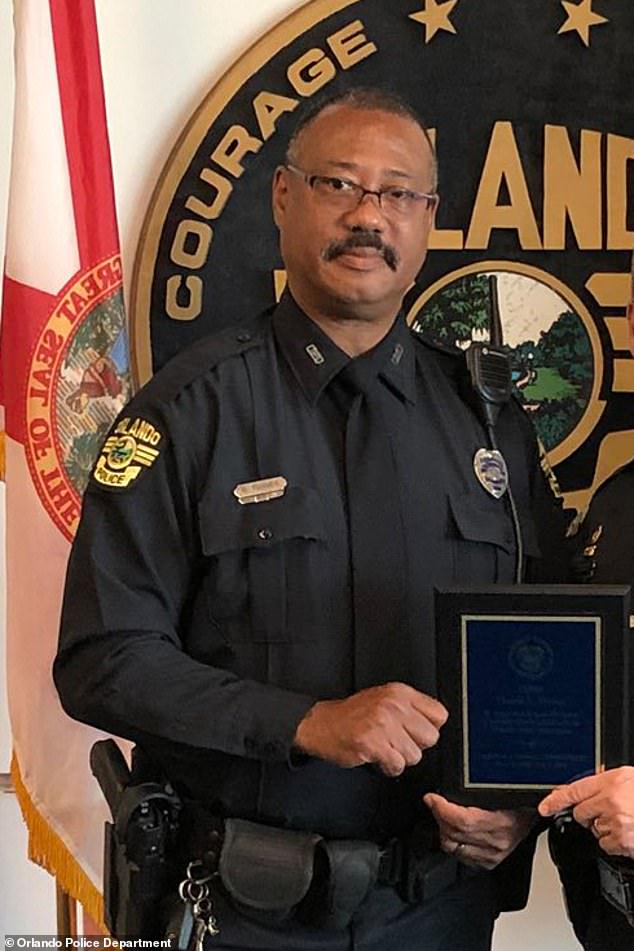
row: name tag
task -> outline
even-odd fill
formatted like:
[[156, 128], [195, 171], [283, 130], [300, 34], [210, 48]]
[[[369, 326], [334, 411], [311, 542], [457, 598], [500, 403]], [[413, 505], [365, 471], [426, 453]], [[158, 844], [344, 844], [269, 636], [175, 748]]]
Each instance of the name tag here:
[[286, 479], [281, 476], [239, 484], [234, 488], [233, 493], [241, 505], [263, 502], [278, 498], [284, 495], [288, 484]]

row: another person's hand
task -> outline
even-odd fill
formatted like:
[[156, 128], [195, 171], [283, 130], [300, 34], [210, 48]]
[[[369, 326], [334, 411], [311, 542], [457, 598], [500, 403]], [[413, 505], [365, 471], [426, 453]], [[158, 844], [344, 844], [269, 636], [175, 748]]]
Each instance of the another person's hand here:
[[364, 689], [342, 700], [319, 701], [310, 709], [297, 728], [294, 744], [298, 750], [345, 767], [354, 767], [365, 764], [374, 764], [390, 777], [400, 775], [406, 767], [415, 765], [421, 760], [423, 751], [437, 744], [440, 729], [447, 719], [447, 711], [439, 701], [405, 684], [396, 682]]
[[539, 812], [544, 816], [552, 816], [563, 809], [573, 806], [573, 815], [576, 821], [593, 832], [602, 850], [609, 854], [626, 856], [634, 859], [634, 766], [623, 766], [577, 780], [554, 790], [539, 805]]
[[424, 796], [424, 801], [433, 814], [439, 827], [441, 848], [449, 854], [454, 854], [460, 862], [490, 870], [494, 868], [507, 857], [527, 835], [537, 820], [537, 815], [534, 810], [489, 810], [458, 805], [435, 793], [431, 793]]

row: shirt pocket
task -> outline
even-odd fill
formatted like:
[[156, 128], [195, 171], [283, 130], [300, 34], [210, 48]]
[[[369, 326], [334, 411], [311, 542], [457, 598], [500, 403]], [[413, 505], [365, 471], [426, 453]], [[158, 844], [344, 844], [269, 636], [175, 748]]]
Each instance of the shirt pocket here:
[[[455, 583], [487, 584], [496, 581], [512, 583], [515, 575], [516, 543], [509, 503], [505, 498], [497, 499], [482, 493], [466, 492], [452, 495], [449, 500], [450, 515], [449, 524], [449, 533], [453, 540], [453, 570]], [[524, 559], [528, 556], [539, 558], [540, 552], [532, 513], [520, 509], [518, 514], [521, 527]]]
[[199, 523], [204, 565], [204, 580], [209, 612], [213, 621], [228, 642], [273, 643], [313, 640], [317, 626], [319, 595], [323, 588], [327, 554], [321, 498], [315, 489], [295, 485], [287, 488], [283, 496], [264, 502], [241, 505], [234, 498], [206, 496], [199, 505]]

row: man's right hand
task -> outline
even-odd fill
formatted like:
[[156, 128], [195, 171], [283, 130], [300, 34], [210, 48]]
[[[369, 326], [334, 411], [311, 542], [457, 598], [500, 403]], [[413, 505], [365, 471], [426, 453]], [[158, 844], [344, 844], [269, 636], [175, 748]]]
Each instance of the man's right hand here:
[[396, 682], [364, 689], [342, 700], [319, 701], [310, 709], [297, 728], [294, 744], [298, 750], [348, 768], [366, 764], [375, 764], [388, 776], [399, 776], [406, 767], [415, 765], [421, 760], [423, 751], [435, 745], [439, 737], [439, 730], [446, 721], [448, 714], [444, 706], [437, 700], [405, 684]]

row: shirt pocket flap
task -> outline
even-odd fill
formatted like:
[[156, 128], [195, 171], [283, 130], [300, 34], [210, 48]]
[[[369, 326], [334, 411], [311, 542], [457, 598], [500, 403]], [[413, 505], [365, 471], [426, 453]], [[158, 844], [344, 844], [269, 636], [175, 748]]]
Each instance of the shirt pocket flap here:
[[481, 497], [469, 492], [449, 497], [452, 516], [459, 535], [464, 539], [469, 541], [492, 544], [509, 553], [514, 549], [514, 539], [511, 519], [506, 510], [506, 504], [503, 499], [496, 499], [482, 495]]
[[[459, 535], [466, 540], [493, 544], [510, 554], [515, 548], [515, 541], [509, 504], [503, 498], [496, 499], [467, 492], [460, 495], [455, 495], [450, 498], [450, 507]], [[541, 557], [541, 552], [537, 532], [532, 515], [528, 512], [519, 511], [519, 516], [524, 554], [533, 557]]]
[[298, 486], [288, 486], [283, 496], [264, 502], [242, 505], [232, 496], [221, 501], [216, 497], [203, 498], [199, 507], [199, 521], [203, 554], [207, 556], [248, 548], [265, 548], [293, 538], [301, 538], [323, 541], [325, 537], [320, 497], [315, 489]]

